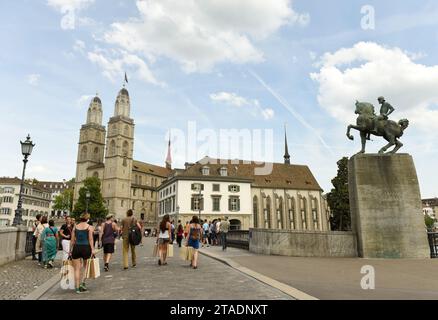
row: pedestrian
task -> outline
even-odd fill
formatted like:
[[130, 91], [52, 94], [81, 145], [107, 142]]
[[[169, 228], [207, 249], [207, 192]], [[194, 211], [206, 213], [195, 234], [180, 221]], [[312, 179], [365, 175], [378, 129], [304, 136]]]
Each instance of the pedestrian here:
[[[101, 222], [102, 221], [98, 220], [97, 219], [96, 226], [94, 229], [93, 235], [93, 239], [94, 243], [92, 244], [96, 247], [97, 246], [99, 245], [99, 241], [100, 227]], [[97, 242], [97, 245], [96, 244]]]
[[129, 232], [132, 227], [136, 225], [140, 230], [141, 227], [137, 220], [133, 215], [133, 210], [129, 209], [127, 212], [127, 217], [122, 220], [122, 225], [121, 230], [123, 245], [123, 262], [124, 270], [128, 269], [129, 261], [129, 249], [131, 248], [132, 267], [135, 268], [136, 266], [136, 250], [135, 246], [130, 243], [129, 238]]
[[159, 235], [157, 239], [158, 249], [159, 258], [158, 263], [160, 265], [167, 265], [166, 258], [167, 260], [167, 254], [168, 246], [171, 241], [171, 233], [172, 231], [171, 226], [170, 219], [168, 214], [166, 214], [160, 223], [159, 228]]
[[209, 225], [207, 221], [205, 218], [204, 223], [202, 226], [203, 230], [203, 237], [202, 246], [207, 245], [207, 247], [209, 247], [208, 238], [209, 229]]
[[83, 213], [80, 217], [80, 222], [73, 228], [70, 248], [70, 252], [69, 256], [73, 257], [72, 258], [74, 271], [75, 283], [75, 291], [79, 294], [88, 291], [85, 285], [85, 280], [86, 276], [85, 272], [88, 260], [95, 254], [94, 242], [93, 241], [94, 228], [88, 224], [90, 216], [88, 213]]
[[112, 254], [114, 253], [115, 237], [114, 235], [118, 233], [119, 229], [117, 225], [113, 220], [113, 215], [109, 213], [106, 217], [106, 222], [102, 222], [99, 235], [99, 245], [103, 246], [104, 256], [104, 271], [109, 271], [109, 263], [111, 259]]
[[33, 230], [32, 228], [33, 233], [32, 238], [32, 260], [38, 260], [38, 258], [36, 256], [36, 246], [37, 238], [36, 231], [37, 233], [37, 228], [40, 223], [42, 215], [41, 214], [37, 214], [35, 220], [33, 224]]
[[221, 218], [219, 218], [216, 223], [216, 245], [220, 245], [221, 243], [221, 233], [220, 228], [221, 222]]
[[186, 240], [189, 232], [190, 226], [189, 222], [186, 222], [186, 224], [184, 230], [184, 237]]
[[176, 231], [177, 235], [176, 239], [179, 247], [181, 247], [183, 237], [184, 233], [184, 229], [182, 225], [181, 220], [178, 220], [178, 224], [177, 229]]
[[171, 242], [173, 243], [175, 240], [175, 229], [176, 231], [175, 225], [173, 219], [171, 222]]
[[36, 252], [38, 255], [38, 265], [43, 266], [44, 244], [41, 237], [44, 230], [49, 226], [48, 224], [48, 220], [47, 216], [43, 216], [42, 215], [40, 224], [37, 227], [36, 234], [37, 238], [36, 245]]
[[215, 219], [214, 219], [211, 224], [210, 227], [211, 243], [211, 244], [213, 247], [216, 243], [216, 224], [217, 220]]
[[141, 213], [139, 223], [141, 227], [141, 234], [142, 234], [140, 246], [143, 246], [143, 239], [146, 235], [145, 234], [145, 218], [144, 213]]
[[200, 244], [202, 240], [202, 227], [199, 222], [200, 222], [198, 217], [197, 216], [193, 216], [192, 220], [189, 226], [189, 232], [187, 242], [187, 246], [192, 248], [193, 250], [193, 255], [190, 266], [194, 269], [197, 269], [198, 265], [198, 251]]
[[47, 227], [43, 231], [41, 235], [41, 241], [43, 245], [43, 260], [44, 268], [49, 268], [47, 267], [54, 268], [54, 260], [56, 256], [58, 249], [58, 230], [55, 226], [54, 220], [50, 220]]
[[230, 227], [230, 223], [228, 221], [228, 217], [225, 217], [225, 220], [221, 222], [220, 227], [221, 240], [222, 244], [222, 249], [225, 250], [227, 249], [227, 235], [229, 231]]
[[65, 219], [65, 223], [61, 226], [59, 234], [60, 234], [60, 239], [63, 252], [63, 261], [65, 261], [68, 259], [70, 250], [71, 236], [73, 228], [72, 220], [68, 215]]

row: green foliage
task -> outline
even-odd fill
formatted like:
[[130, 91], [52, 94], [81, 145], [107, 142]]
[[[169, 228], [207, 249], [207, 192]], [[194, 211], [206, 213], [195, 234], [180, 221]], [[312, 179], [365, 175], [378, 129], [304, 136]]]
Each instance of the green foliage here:
[[53, 208], [56, 210], [67, 211], [71, 212], [73, 207], [73, 189], [65, 189], [65, 190], [61, 192], [58, 196], [56, 196], [54, 200], [54, 204]]
[[428, 229], [432, 229], [434, 226], [434, 222], [436, 221], [427, 214], [425, 214], [424, 217], [425, 224]]
[[82, 213], [86, 211], [87, 205], [87, 201], [86, 194], [88, 190], [90, 193], [90, 197], [88, 203], [88, 211], [91, 220], [96, 220], [100, 218], [104, 218], [107, 214], [107, 210], [105, 207], [100, 187], [100, 180], [96, 177], [90, 177], [84, 180], [84, 187], [81, 187], [79, 191], [79, 198], [74, 207], [73, 214], [74, 217], [79, 217]]
[[351, 230], [350, 206], [349, 205], [348, 178], [348, 157], [344, 157], [337, 162], [338, 168], [337, 176], [331, 181], [334, 187], [327, 195], [327, 201], [330, 208], [332, 215], [331, 222], [331, 229], [341, 231]]

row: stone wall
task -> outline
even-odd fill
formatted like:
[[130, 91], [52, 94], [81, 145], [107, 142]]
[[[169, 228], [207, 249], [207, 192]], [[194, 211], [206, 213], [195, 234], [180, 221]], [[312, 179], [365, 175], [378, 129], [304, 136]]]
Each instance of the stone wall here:
[[4, 227], [0, 228], [0, 265], [2, 265], [12, 261], [23, 259], [25, 258], [25, 247], [26, 243], [27, 227]]
[[277, 230], [269, 229], [250, 229], [249, 242], [249, 247], [250, 251], [259, 254], [304, 257], [357, 257], [357, 241], [355, 235], [351, 232], [341, 232], [327, 231], [325, 232], [315, 231]]

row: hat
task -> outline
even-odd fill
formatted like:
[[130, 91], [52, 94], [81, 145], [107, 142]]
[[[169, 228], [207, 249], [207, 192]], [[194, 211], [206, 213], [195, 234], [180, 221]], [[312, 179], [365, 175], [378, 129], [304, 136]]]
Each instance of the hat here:
[[106, 219], [110, 219], [114, 217], [114, 215], [112, 214], [108, 214], [106, 217]]

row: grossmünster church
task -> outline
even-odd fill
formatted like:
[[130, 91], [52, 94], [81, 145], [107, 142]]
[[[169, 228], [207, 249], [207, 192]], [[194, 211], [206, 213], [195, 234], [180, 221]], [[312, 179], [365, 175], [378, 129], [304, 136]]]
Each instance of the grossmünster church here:
[[155, 227], [157, 222], [157, 188], [169, 175], [171, 171], [170, 158], [164, 167], [133, 160], [134, 136], [134, 121], [130, 116], [130, 99], [128, 90], [124, 86], [116, 97], [113, 116], [109, 120], [106, 128], [102, 124], [102, 103], [98, 95], [91, 100], [87, 113], [86, 123], [81, 126], [79, 139], [74, 194], [74, 203], [79, 198], [79, 190], [83, 185], [83, 181], [88, 177], [98, 177], [101, 182], [102, 195], [109, 212], [115, 214], [117, 218], [124, 218], [128, 209], [133, 209], [136, 217], [140, 218], [143, 214], [147, 227]]

